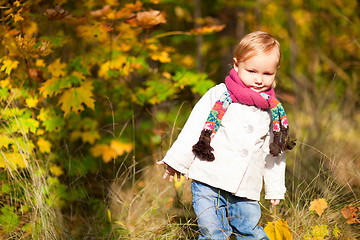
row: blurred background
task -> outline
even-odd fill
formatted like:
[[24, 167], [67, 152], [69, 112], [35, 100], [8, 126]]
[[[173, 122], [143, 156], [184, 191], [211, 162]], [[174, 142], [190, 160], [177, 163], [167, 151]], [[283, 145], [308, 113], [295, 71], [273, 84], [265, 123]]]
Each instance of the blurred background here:
[[[164, 168], [155, 165], [164, 155], [176, 138], [195, 103], [209, 88], [223, 81], [232, 66], [233, 51], [240, 38], [249, 32], [261, 30], [272, 34], [281, 44], [282, 58], [276, 81], [276, 91], [288, 114], [292, 137], [297, 139], [297, 147], [287, 154], [287, 197], [277, 209], [272, 209], [267, 201], [261, 200], [263, 215], [260, 225], [265, 226], [279, 219], [285, 219], [294, 239], [360, 239], [359, 215], [360, 211], [360, 142], [360, 93], [360, 2], [356, 0], [182, 0], [131, 0], [77, 0], [23, 0], [11, 1], [1, 0], [0, 93], [1, 114], [0, 139], [0, 239], [197, 239], [196, 218], [192, 210], [189, 182], [183, 180], [170, 184], [161, 179]], [[312, 203], [320, 198], [326, 201], [323, 213], [314, 212]]]

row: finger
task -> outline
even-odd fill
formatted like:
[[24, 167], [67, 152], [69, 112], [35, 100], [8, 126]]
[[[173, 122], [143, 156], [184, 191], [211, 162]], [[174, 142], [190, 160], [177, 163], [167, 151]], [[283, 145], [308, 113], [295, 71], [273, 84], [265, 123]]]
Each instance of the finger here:
[[185, 174], [182, 175], [184, 176], [186, 180], [189, 180], [189, 177]]
[[180, 182], [181, 180], [181, 175], [179, 174], [177, 174], [177, 181]]
[[172, 175], [170, 175], [169, 178], [169, 182], [173, 182], [173, 180], [174, 176]]
[[164, 181], [165, 180], [169, 174], [170, 173], [166, 170], [163, 176]]
[[162, 160], [155, 163], [158, 165], [164, 165], [166, 163]]

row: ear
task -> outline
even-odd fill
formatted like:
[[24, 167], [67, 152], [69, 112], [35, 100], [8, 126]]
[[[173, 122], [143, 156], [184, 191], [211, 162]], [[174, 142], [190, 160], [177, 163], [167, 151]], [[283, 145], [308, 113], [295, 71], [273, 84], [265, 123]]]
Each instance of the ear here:
[[236, 58], [234, 56], [233, 61], [233, 68], [234, 68], [237, 73], [238, 71], [238, 63]]

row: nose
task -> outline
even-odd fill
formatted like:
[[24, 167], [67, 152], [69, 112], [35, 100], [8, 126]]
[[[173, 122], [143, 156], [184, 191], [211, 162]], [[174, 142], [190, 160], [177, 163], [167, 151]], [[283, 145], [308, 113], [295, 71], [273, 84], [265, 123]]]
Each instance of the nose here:
[[260, 85], [261, 85], [263, 81], [262, 76], [263, 75], [257, 74], [254, 80], [255, 84]]

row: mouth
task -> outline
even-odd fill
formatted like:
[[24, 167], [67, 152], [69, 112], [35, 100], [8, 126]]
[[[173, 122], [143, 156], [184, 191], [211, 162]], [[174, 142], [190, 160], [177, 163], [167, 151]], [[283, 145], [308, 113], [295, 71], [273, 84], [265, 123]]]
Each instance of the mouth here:
[[253, 85], [252, 89], [258, 91], [258, 90], [262, 90], [263, 88], [264, 87], [254, 86]]

